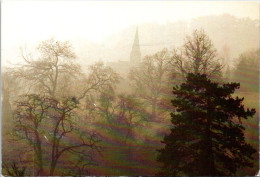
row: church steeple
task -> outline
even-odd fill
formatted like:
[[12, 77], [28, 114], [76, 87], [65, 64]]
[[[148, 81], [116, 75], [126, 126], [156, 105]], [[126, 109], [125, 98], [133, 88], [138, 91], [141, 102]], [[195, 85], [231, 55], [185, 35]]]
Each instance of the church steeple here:
[[141, 53], [139, 43], [138, 28], [136, 28], [136, 32], [134, 42], [132, 48], [132, 50], [130, 54], [130, 60], [131, 64], [136, 64], [140, 63], [141, 59]]

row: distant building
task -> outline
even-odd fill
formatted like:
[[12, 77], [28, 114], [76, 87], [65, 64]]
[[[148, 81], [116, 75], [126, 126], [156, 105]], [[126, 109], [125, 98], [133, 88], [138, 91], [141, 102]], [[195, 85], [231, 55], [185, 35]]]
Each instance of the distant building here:
[[129, 72], [132, 67], [135, 67], [139, 65], [141, 61], [141, 54], [139, 42], [138, 29], [137, 27], [134, 40], [131, 52], [130, 53], [130, 60], [128, 61], [109, 62], [106, 64], [109, 66], [123, 77], [126, 78]]
[[141, 61], [141, 53], [139, 43], [138, 29], [136, 29], [136, 32], [134, 42], [132, 48], [132, 50], [130, 54], [130, 60], [131, 64], [139, 64]]

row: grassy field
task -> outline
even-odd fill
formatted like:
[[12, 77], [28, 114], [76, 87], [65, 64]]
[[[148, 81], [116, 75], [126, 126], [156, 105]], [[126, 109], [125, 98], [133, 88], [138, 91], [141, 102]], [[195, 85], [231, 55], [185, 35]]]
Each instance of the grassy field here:
[[[104, 143], [104, 147], [102, 161], [97, 167], [91, 167], [91, 171], [98, 175], [154, 175], [159, 171], [160, 165], [156, 160], [157, 155], [158, 155], [156, 150], [161, 148], [164, 146], [160, 142], [163, 138], [165, 133], [170, 129], [170, 124], [161, 123], [155, 122], [149, 122], [144, 127], [140, 126], [135, 128], [135, 132], [137, 139], [131, 144], [139, 144], [137, 145], [128, 147], [124, 146], [122, 142], [123, 140], [115, 136], [110, 136], [115, 138], [110, 140], [110, 142]], [[245, 98], [244, 102], [245, 108], [256, 108], [256, 113], [254, 117], [244, 121], [246, 141], [256, 148], [258, 151], [259, 143], [259, 93], [238, 93], [233, 96], [243, 97]], [[242, 176], [255, 175], [258, 171], [258, 152], [254, 157], [254, 168], [242, 168], [238, 170], [237, 175]], [[104, 137], [108, 133], [104, 132]], [[100, 132], [105, 131], [100, 129]], [[116, 144], [111, 142], [117, 142]]]
[[[159, 170], [161, 165], [156, 160], [158, 153], [156, 150], [161, 148], [165, 145], [159, 141], [163, 140], [165, 133], [169, 132], [171, 126], [170, 121], [170, 114], [169, 116], [168, 122], [164, 123], [154, 122], [146, 122], [145, 124], [137, 126], [133, 129], [134, 136], [135, 138], [130, 139], [126, 142], [125, 140], [124, 127], [116, 124], [111, 130], [111, 125], [102, 123], [92, 125], [94, 130], [99, 133], [102, 138], [100, 145], [101, 147], [101, 153], [95, 157], [97, 165], [90, 165], [86, 167], [91, 175], [120, 176], [124, 175], [127, 176], [141, 175], [148, 176], [154, 176]], [[237, 93], [233, 96], [243, 97], [245, 98], [244, 102], [245, 108], [256, 108], [256, 113], [254, 117], [244, 121], [246, 141], [258, 150], [259, 146], [259, 93], [248, 93], [240, 92], [242, 93]], [[258, 154], [257, 152], [254, 157], [254, 168], [242, 168], [237, 171], [237, 176], [253, 176], [259, 171]], [[57, 173], [66, 170], [71, 164], [60, 165], [57, 169]], [[82, 129], [87, 125], [82, 124]]]

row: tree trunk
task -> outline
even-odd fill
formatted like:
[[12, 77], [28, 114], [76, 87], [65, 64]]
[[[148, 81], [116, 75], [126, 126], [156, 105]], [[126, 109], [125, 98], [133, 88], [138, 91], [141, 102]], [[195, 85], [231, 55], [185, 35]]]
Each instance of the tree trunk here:
[[214, 157], [212, 147], [211, 127], [213, 116], [212, 112], [213, 110], [209, 104], [208, 103], [209, 108], [207, 110], [206, 121], [207, 121], [205, 129], [204, 143], [206, 143], [202, 146], [205, 148], [201, 151], [204, 151], [203, 156], [203, 160], [202, 165], [203, 173], [200, 175], [211, 176], [217, 175], [215, 170]]
[[155, 121], [156, 121], [157, 117], [156, 111], [157, 105], [157, 101], [155, 98], [152, 103], [152, 120]]
[[58, 61], [58, 57], [57, 60], [57, 62], [55, 66], [55, 76], [54, 80], [52, 94], [50, 95], [54, 98], [56, 94], [57, 85], [58, 81], [59, 69], [57, 65]]
[[56, 168], [57, 160], [53, 159], [52, 160], [50, 168], [50, 172], [49, 176], [53, 176], [55, 169]]
[[43, 175], [43, 166], [42, 153], [41, 144], [41, 140], [40, 140], [38, 132], [36, 132], [36, 153], [38, 164], [39, 169], [38, 174], [39, 175]]
[[199, 73], [199, 68], [201, 59], [198, 58], [196, 59], [195, 60], [194, 73], [197, 74]]

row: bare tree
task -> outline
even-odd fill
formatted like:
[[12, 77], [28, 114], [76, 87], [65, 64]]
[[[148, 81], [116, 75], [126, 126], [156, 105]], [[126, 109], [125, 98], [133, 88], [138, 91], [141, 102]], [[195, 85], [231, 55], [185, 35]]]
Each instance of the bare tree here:
[[127, 131], [123, 134], [125, 134], [125, 144], [127, 144], [127, 142], [129, 139], [130, 138], [134, 139], [133, 129], [137, 127], [146, 121], [148, 117], [148, 114], [144, 107], [144, 104], [139, 101], [138, 99], [131, 95], [119, 95], [118, 98], [116, 119], [118, 123], [120, 123], [125, 126]]
[[209, 76], [218, 75], [220, 74], [222, 67], [217, 58], [217, 55], [216, 50], [213, 45], [212, 42], [203, 30], [195, 30], [192, 35], [187, 37], [185, 42], [181, 49], [177, 50], [173, 50], [172, 58], [173, 58], [172, 62], [173, 66], [177, 68], [179, 72], [183, 74], [184, 77], [187, 73], [193, 73], [198, 74], [196, 73], [206, 74]]
[[100, 117], [101, 121], [105, 121], [109, 126], [107, 130], [111, 132], [112, 131], [121, 131], [120, 129], [116, 130], [115, 127], [120, 124], [122, 126], [126, 128], [122, 129], [126, 131], [120, 133], [120, 135], [123, 136], [124, 142], [127, 146], [127, 142], [131, 136], [133, 139], [133, 134], [132, 130], [137, 126], [147, 120], [148, 114], [145, 109], [144, 103], [143, 103], [132, 95], [126, 95], [122, 94], [117, 96], [110, 87], [100, 93], [100, 94], [98, 99], [94, 101], [88, 100], [88, 105], [87, 109], [92, 110], [95, 114], [95, 115]]
[[231, 66], [230, 68], [231, 64], [230, 66], [231, 61], [230, 48], [226, 43], [222, 48], [221, 54], [222, 56], [221, 55], [222, 61], [222, 66], [223, 76], [226, 82], [228, 82], [230, 80], [231, 74]]
[[222, 48], [221, 55], [222, 61], [222, 65], [226, 67], [227, 66], [229, 65], [230, 61], [228, 60], [231, 60], [231, 56], [230, 47], [226, 44], [224, 44]]
[[[89, 149], [93, 150], [98, 149], [97, 144], [98, 140], [97, 135], [91, 132], [83, 132], [82, 130], [75, 120], [76, 114], [75, 110], [78, 106], [78, 102], [76, 98], [66, 98], [60, 101], [49, 96], [42, 96], [34, 94], [35, 95], [24, 95], [17, 103], [15, 114], [16, 125], [14, 130], [14, 134], [18, 139], [26, 141], [33, 150], [35, 155], [38, 168], [37, 174], [42, 175], [47, 174], [52, 176], [59, 160], [64, 153], [67, 152], [77, 155], [91, 156]], [[46, 173], [43, 168], [43, 164], [48, 162], [43, 160], [44, 154], [49, 155], [50, 163], [49, 173]], [[69, 142], [68, 139], [77, 137], [78, 141]]]
[[31, 147], [32, 147], [36, 157], [37, 167], [38, 165], [38, 170], [37, 174], [39, 175], [43, 174], [43, 163], [42, 140], [41, 125], [43, 120], [46, 116], [49, 106], [47, 102], [51, 101], [51, 100], [41, 96], [37, 95], [26, 95], [20, 98], [20, 100], [16, 102], [16, 107], [14, 116], [16, 125], [15, 125], [14, 129], [14, 133], [13, 135], [17, 138], [21, 140], [25, 140], [29, 145]]
[[[83, 132], [82, 133], [76, 124], [76, 122], [72, 120], [74, 115], [73, 110], [77, 108], [78, 104], [78, 102], [75, 97], [70, 99], [66, 99], [62, 102], [58, 102], [55, 104], [53, 104], [51, 108], [55, 111], [55, 115], [52, 116], [52, 120], [54, 127], [54, 128], [51, 135], [52, 142], [51, 140], [52, 147], [51, 156], [50, 173], [51, 177], [54, 173], [55, 168], [59, 159], [63, 153], [68, 152], [70, 152], [78, 155], [82, 155], [89, 156], [88, 151], [86, 152], [85, 150], [90, 148], [91, 149], [98, 149], [97, 144], [97, 142], [99, 142], [95, 133]], [[74, 135], [74, 136], [77, 135], [80, 140], [80, 142], [74, 143], [66, 143], [65, 139], [70, 137]], [[85, 147], [85, 149], [79, 150], [79, 149], [83, 147]]]
[[87, 96], [91, 91], [97, 92], [99, 93], [103, 90], [108, 87], [115, 88], [116, 84], [119, 80], [119, 75], [115, 72], [109, 67], [104, 65], [102, 62], [98, 62], [93, 65], [89, 66], [89, 71], [86, 77], [84, 78], [83, 79], [81, 83], [83, 84], [81, 92], [80, 91], [81, 95], [79, 95], [78, 100], [80, 100]]
[[3, 161], [2, 167], [4, 171], [3, 172], [4, 175], [13, 176], [25, 176], [26, 167], [22, 166], [24, 167], [21, 167], [17, 166], [17, 162], [13, 161], [11, 164], [7, 164], [7, 163]]
[[[136, 158], [135, 154], [138, 150], [138, 147], [134, 146], [138, 143], [136, 143], [138, 135], [135, 131], [139, 128], [144, 126], [144, 122], [148, 120], [149, 114], [145, 109], [144, 103], [141, 102], [138, 98], [133, 95], [116, 95], [111, 88], [107, 88], [102, 91], [96, 101], [92, 101], [88, 96], [88, 103], [86, 109], [89, 109], [93, 115], [100, 119], [96, 119], [97, 126], [100, 123], [105, 123], [106, 127], [104, 130], [111, 136], [114, 137], [115, 140], [120, 139], [120, 143], [124, 144], [124, 148], [118, 148], [116, 153], [112, 152], [108, 150], [106, 153], [108, 153], [116, 158], [120, 158], [122, 160], [126, 160], [131, 163], [133, 159], [131, 158]], [[105, 152], [106, 151], [106, 147], [104, 147]]]
[[57, 41], [53, 39], [49, 39], [40, 43], [37, 49], [39, 53], [38, 57], [36, 59], [30, 54], [25, 51], [27, 50], [22, 50], [22, 57], [26, 64], [14, 69], [14, 76], [22, 79], [26, 82], [28, 82], [27, 87], [32, 88], [35, 90], [33, 93], [41, 92], [42, 94], [45, 93], [52, 97], [56, 97], [77, 96], [79, 100], [83, 99], [90, 91], [97, 90], [101, 89], [102, 86], [112, 85], [118, 81], [118, 76], [110, 67], [106, 67], [103, 63], [100, 62], [90, 66], [87, 74], [82, 73], [80, 65], [76, 63], [76, 56], [72, 49], [71, 44], [67, 41], [63, 42]]
[[3, 139], [6, 139], [10, 133], [10, 131], [12, 128], [12, 108], [11, 103], [12, 105], [12, 100], [18, 93], [19, 85], [16, 80], [12, 76], [9, 72], [5, 71], [6, 72], [2, 72], [2, 113], [2, 127]]
[[165, 49], [151, 56], [146, 56], [143, 60], [140, 66], [140, 67], [132, 69], [130, 72], [129, 76], [136, 90], [136, 92], [140, 97], [144, 99], [150, 103], [152, 107], [152, 111], [151, 115], [153, 120], [156, 120], [157, 116], [157, 111], [158, 105], [163, 95], [167, 94], [168, 89], [167, 89], [170, 85], [170, 76], [172, 76], [173, 70], [173, 69], [170, 64], [171, 63], [171, 59], [170, 54], [167, 49]]
[[37, 91], [41, 91], [48, 94], [53, 97], [57, 95], [64, 88], [60, 87], [61, 85], [61, 77], [71, 77], [76, 76], [80, 73], [80, 69], [79, 65], [75, 62], [76, 56], [72, 49], [71, 44], [67, 41], [63, 42], [57, 41], [53, 39], [49, 39], [40, 43], [37, 49], [39, 52], [39, 57], [35, 60], [32, 55], [27, 53], [25, 50], [22, 50], [21, 54], [26, 64], [23, 65], [17, 68], [14, 73], [16, 77], [21, 78], [29, 82], [29, 87], [33, 86], [37, 88]]

